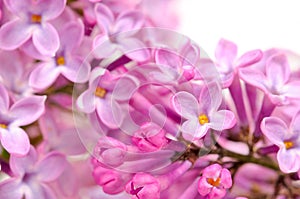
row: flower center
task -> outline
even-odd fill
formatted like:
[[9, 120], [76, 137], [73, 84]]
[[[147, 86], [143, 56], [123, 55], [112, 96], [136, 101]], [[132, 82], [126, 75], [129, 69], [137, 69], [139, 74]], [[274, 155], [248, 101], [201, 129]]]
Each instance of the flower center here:
[[99, 87], [97, 87], [94, 93], [97, 97], [104, 98], [107, 92], [106, 89]]
[[207, 181], [208, 183], [215, 187], [219, 186], [220, 184], [221, 179], [219, 178], [218, 177], [215, 181], [213, 178], [208, 178]]
[[34, 23], [41, 23], [42, 17], [41, 15], [32, 14], [31, 17], [31, 21]]
[[209, 123], [209, 120], [206, 114], [202, 114], [198, 116], [199, 123], [202, 125], [207, 124], [205, 123]]
[[7, 125], [3, 124], [0, 124], [0, 128], [7, 129]]
[[292, 148], [294, 145], [295, 144], [291, 141], [284, 141], [285, 148], [288, 149]]
[[58, 58], [57, 56], [56, 62], [58, 66], [65, 65], [65, 60], [63, 56], [59, 56]]

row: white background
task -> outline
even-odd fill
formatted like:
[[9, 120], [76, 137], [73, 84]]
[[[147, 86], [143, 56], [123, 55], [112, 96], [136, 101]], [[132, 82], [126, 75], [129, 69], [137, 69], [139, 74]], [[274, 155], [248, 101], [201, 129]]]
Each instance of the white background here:
[[180, 32], [186, 35], [199, 44], [210, 56], [214, 56], [214, 50], [219, 39], [224, 38], [235, 42], [239, 48], [239, 54], [246, 51], [259, 48], [263, 50], [268, 48], [275, 47], [290, 49], [300, 54], [300, 0], [179, 0], [179, 7], [181, 24], [180, 27]]

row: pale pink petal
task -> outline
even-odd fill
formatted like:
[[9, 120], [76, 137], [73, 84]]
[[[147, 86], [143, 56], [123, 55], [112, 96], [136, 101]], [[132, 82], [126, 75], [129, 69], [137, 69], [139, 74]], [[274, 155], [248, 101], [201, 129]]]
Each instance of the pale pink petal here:
[[30, 0], [24, 0], [20, 1], [10, 0], [5, 0], [3, 1], [8, 10], [17, 15], [21, 15], [22, 14], [29, 11], [29, 9], [28, 5], [29, 5], [33, 2]]
[[59, 32], [60, 38], [60, 44], [61, 48], [66, 50], [67, 51], [72, 52], [70, 51], [74, 50], [77, 46], [78, 48], [83, 39], [84, 35], [84, 26], [82, 22], [83, 21], [78, 20], [76, 21], [72, 21], [65, 25], [61, 31]]
[[42, 15], [43, 19], [48, 21], [49, 20], [53, 19], [57, 17], [62, 13], [64, 9], [66, 4], [66, 0], [42, 0], [38, 2], [38, 6], [37, 11], [38, 11], [43, 14]]
[[45, 110], [45, 106], [46, 96], [31, 96], [22, 99], [13, 104], [11, 108], [10, 109], [10, 114], [14, 119], [13, 123], [11, 124], [18, 126], [24, 126], [29, 124], [35, 121], [43, 114]]
[[95, 9], [95, 13], [98, 25], [102, 28], [102, 32], [103, 31], [107, 34], [109, 33], [111, 25], [114, 23], [114, 16], [111, 10], [106, 5], [102, 4], [96, 4]]
[[185, 139], [190, 141], [197, 140], [201, 138], [206, 134], [208, 130], [208, 126], [206, 125], [200, 125], [200, 124], [197, 118], [193, 119], [188, 120], [182, 124], [181, 131], [182, 131], [182, 135]]
[[266, 64], [266, 76], [271, 82], [273, 86], [281, 86], [285, 84], [288, 80], [290, 75], [290, 67], [288, 63], [288, 61], [285, 55], [283, 54], [277, 54], [279, 55], [275, 55], [268, 60]]
[[77, 83], [83, 83], [88, 81], [89, 76], [91, 67], [89, 63], [85, 60], [80, 57], [76, 56], [72, 56], [74, 57], [70, 57], [65, 61], [67, 61], [66, 66], [62, 66], [61, 71], [62, 75], [64, 76], [71, 81]]
[[25, 173], [28, 172], [30, 172], [35, 164], [38, 158], [37, 155], [36, 150], [31, 146], [29, 151], [27, 155], [26, 153], [26, 156], [22, 157], [11, 155], [9, 162], [11, 170], [16, 176], [20, 176]]
[[96, 101], [95, 103], [96, 98], [93, 91], [89, 90], [87, 90], [80, 95], [77, 100], [77, 105], [80, 110], [86, 113], [91, 113], [95, 110], [96, 106], [95, 107]]
[[187, 92], [183, 91], [176, 93], [172, 98], [172, 104], [175, 111], [180, 115], [186, 118], [187, 119], [197, 118], [199, 113], [199, 105], [197, 99], [191, 94]]
[[44, 182], [48, 182], [56, 180], [62, 173], [66, 167], [67, 165], [67, 161], [65, 156], [61, 154], [56, 152], [53, 152], [49, 154], [42, 160], [37, 164], [37, 174], [40, 181]]
[[11, 178], [11, 179], [4, 181], [0, 183], [0, 198], [3, 199], [22, 199], [24, 192], [23, 188], [22, 190], [22, 185], [21, 181], [17, 179]]
[[210, 118], [210, 125], [209, 123], [210, 128], [215, 129], [213, 130], [221, 131], [223, 130], [232, 128], [236, 123], [236, 121], [234, 113], [228, 110], [222, 110], [215, 112]]
[[275, 117], [268, 117], [263, 119], [261, 125], [261, 129], [264, 135], [274, 144], [278, 145], [278, 146], [282, 145], [285, 137], [285, 133], [288, 132], [288, 128], [284, 122], [280, 119]]
[[136, 30], [141, 29], [144, 23], [144, 17], [142, 13], [134, 11], [128, 11], [130, 12], [125, 12], [120, 14], [116, 20], [116, 22], [114, 28], [114, 32], [112, 33], [117, 33]]
[[207, 84], [203, 87], [199, 97], [200, 109], [205, 112], [203, 113], [208, 113], [213, 112], [217, 110], [221, 104], [222, 100], [222, 95], [221, 88], [219, 84], [215, 82], [212, 82]]
[[24, 130], [18, 127], [13, 127], [9, 128], [9, 131], [2, 131], [1, 139], [1, 143], [4, 148], [11, 154], [17, 155], [21, 155], [21, 156], [25, 155], [29, 152], [30, 148], [30, 145], [28, 136]]
[[233, 43], [230, 41], [223, 39], [221, 39], [218, 44], [216, 49], [215, 56], [217, 60], [217, 62], [222, 66], [220, 67], [224, 67], [230, 70], [232, 68], [232, 64], [237, 54], [237, 46]]
[[290, 82], [286, 84], [285, 84], [281, 91], [282, 93], [282, 95], [292, 98], [296, 98], [298, 99], [300, 98], [300, 94], [299, 90], [300, 86], [300, 81], [292, 81], [294, 82]]
[[155, 54], [155, 60], [158, 65], [163, 68], [166, 67], [170, 67], [176, 69], [180, 67], [181, 65], [181, 60], [179, 56], [180, 55], [174, 54], [176, 53], [170, 50], [164, 49], [158, 49]]
[[260, 71], [255, 69], [250, 68], [246, 67], [248, 68], [242, 68], [239, 70], [239, 74], [240, 78], [246, 82], [247, 83], [260, 89], [265, 92], [267, 92], [266, 84], [267, 82], [266, 76]]
[[126, 76], [121, 78], [120, 78], [117, 82], [113, 91], [112, 96], [114, 99], [123, 101], [125, 100], [129, 100], [132, 96], [136, 89], [138, 88], [139, 84], [138, 80], [132, 76]]
[[43, 90], [47, 88], [52, 85], [60, 74], [61, 72], [61, 68], [55, 66], [54, 63], [43, 63], [39, 65], [31, 72], [29, 79], [29, 85], [33, 88], [37, 90]]
[[290, 126], [290, 130], [291, 128], [292, 132], [298, 135], [299, 138], [300, 136], [299, 137], [300, 127], [300, 111], [298, 111], [294, 116], [292, 120]]
[[0, 30], [0, 48], [6, 50], [13, 50], [19, 47], [23, 44], [28, 40], [29, 40], [32, 34], [32, 28], [30, 25], [23, 21], [17, 19], [9, 22], [3, 25]]
[[300, 163], [299, 158], [300, 158], [298, 153], [297, 150], [291, 149], [285, 150], [287, 149], [283, 148], [279, 150], [277, 154], [277, 158], [280, 169], [281, 170], [286, 173], [288, 173], [297, 172], [300, 168]]
[[45, 23], [39, 28], [38, 28], [33, 32], [32, 39], [34, 45], [41, 54], [50, 56], [54, 56], [56, 52], [59, 48], [59, 45], [60, 43], [58, 34], [55, 28], [49, 23]]
[[6, 112], [8, 110], [9, 106], [9, 96], [5, 87], [4, 86], [0, 84], [0, 112]]
[[135, 38], [118, 38], [118, 44], [120, 45], [119, 47], [122, 51], [127, 56], [132, 59], [141, 62], [146, 60], [149, 59], [150, 55], [149, 49], [148, 49], [144, 43], [139, 40]]
[[111, 42], [107, 35], [100, 35], [96, 36], [93, 42], [93, 49], [94, 47], [93, 53], [95, 57], [100, 59], [105, 58], [107, 58], [114, 54], [118, 49], [118, 45], [114, 43]]
[[219, 176], [220, 178], [220, 175], [222, 170], [222, 166], [218, 164], [213, 164], [207, 167], [203, 170], [203, 176], [206, 178], [210, 178], [217, 179]]
[[263, 52], [260, 50], [253, 50], [248, 52], [247, 52], [240, 57], [236, 62], [235, 66], [238, 67], [243, 67], [251, 65], [261, 60], [262, 56], [263, 56]]
[[99, 101], [98, 100], [96, 107], [98, 115], [102, 122], [107, 126], [111, 128], [116, 128], [120, 127], [123, 120], [123, 114], [121, 108], [119, 104], [113, 100], [107, 99]]
[[183, 55], [184, 60], [184, 64], [182, 65], [190, 65], [195, 66], [197, 62], [200, 58], [200, 49], [198, 45], [194, 43], [191, 43], [191, 40], [188, 45], [185, 48], [182, 53], [180, 53], [182, 57]]

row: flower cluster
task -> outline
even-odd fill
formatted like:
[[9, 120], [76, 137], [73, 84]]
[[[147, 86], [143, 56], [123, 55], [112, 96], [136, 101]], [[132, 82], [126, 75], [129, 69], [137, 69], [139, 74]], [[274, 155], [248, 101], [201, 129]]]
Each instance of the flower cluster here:
[[175, 0], [67, 0], [0, 0], [0, 139], [1, 145], [0, 198], [7, 199], [76, 199], [113, 198], [156, 199], [195, 198], [199, 199], [232, 198], [299, 198], [300, 166], [300, 78], [297, 66], [298, 56], [288, 51], [279, 49], [253, 50], [238, 56], [237, 45], [222, 38], [216, 47], [215, 58], [210, 59], [197, 44], [188, 38], [166, 28], [177, 28], [177, 15], [173, 13]]

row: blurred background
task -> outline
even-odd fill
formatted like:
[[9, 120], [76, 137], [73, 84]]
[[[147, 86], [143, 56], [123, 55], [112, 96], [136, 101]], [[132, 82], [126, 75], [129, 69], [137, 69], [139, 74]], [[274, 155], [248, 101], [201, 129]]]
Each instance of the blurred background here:
[[259, 48], [266, 49], [271, 47], [286, 48], [300, 54], [300, 0], [211, 0], [179, 0], [178, 8], [180, 13], [180, 26], [179, 31], [189, 37], [196, 42], [207, 52], [209, 56], [214, 56], [214, 50], [220, 38], [224, 38], [235, 42], [239, 48], [239, 54], [248, 50]]

